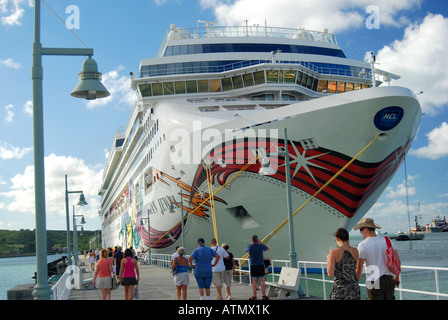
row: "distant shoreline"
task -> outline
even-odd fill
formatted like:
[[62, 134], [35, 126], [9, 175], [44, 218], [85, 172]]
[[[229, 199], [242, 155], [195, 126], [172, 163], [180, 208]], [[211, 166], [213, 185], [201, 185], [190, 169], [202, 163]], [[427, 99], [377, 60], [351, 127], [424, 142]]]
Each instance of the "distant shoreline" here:
[[[23, 254], [0, 254], [0, 258], [8, 258], [23, 257], [36, 256], [36, 253], [25, 253]], [[47, 253], [47, 256], [61, 254], [65, 254], [63, 253]]]

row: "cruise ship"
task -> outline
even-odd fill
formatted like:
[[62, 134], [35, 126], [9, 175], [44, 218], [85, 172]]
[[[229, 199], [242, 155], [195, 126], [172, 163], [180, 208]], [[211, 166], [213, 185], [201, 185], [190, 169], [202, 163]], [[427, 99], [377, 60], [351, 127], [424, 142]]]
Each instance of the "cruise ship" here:
[[104, 171], [101, 192], [102, 247], [133, 247], [138, 252], [173, 253], [176, 246], [184, 246], [189, 254], [196, 248], [199, 236], [207, 240], [216, 237], [219, 243], [227, 243], [235, 257], [243, 256], [245, 248], [255, 233], [270, 249], [266, 256], [275, 259], [287, 259], [290, 248], [288, 223], [284, 223], [291, 212], [288, 200], [288, 192], [291, 196], [295, 250], [299, 260], [324, 261], [330, 249], [335, 247], [333, 234], [340, 227], [351, 229], [371, 208], [385, 189], [407, 153], [419, 127], [422, 114], [418, 100], [411, 90], [390, 84], [398, 76], [376, 68], [374, 55], [371, 62], [348, 59], [340, 47], [335, 35], [328, 32], [263, 26], [244, 26], [222, 27], [210, 22], [198, 21], [196, 28], [179, 28], [172, 24], [166, 33], [156, 57], [141, 60], [138, 74], [131, 73], [131, 86], [136, 95], [136, 101], [126, 126], [117, 129]]

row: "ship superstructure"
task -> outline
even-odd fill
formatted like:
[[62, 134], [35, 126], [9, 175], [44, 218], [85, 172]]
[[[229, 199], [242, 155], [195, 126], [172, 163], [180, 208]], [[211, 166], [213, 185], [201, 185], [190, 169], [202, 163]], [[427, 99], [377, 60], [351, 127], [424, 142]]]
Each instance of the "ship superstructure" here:
[[[185, 29], [172, 26], [165, 36], [156, 58], [141, 60], [139, 75], [132, 75], [132, 87], [138, 96], [126, 127], [118, 129], [104, 170], [100, 216], [102, 220], [103, 246], [132, 246], [143, 252], [150, 244], [152, 252], [173, 253], [175, 245], [184, 245], [190, 253], [195, 247], [197, 238], [218, 237], [218, 241], [229, 243], [235, 256], [242, 254], [253, 233], [264, 239], [287, 218], [285, 155], [289, 154], [292, 202], [294, 210], [313, 198], [293, 219], [297, 254], [301, 260], [323, 261], [333, 243], [333, 234], [338, 227], [352, 228], [368, 211], [385, 189], [408, 151], [420, 124], [421, 110], [415, 95], [407, 88], [379, 85], [398, 76], [376, 69], [374, 63], [347, 59], [333, 34], [299, 29], [273, 28], [265, 26], [219, 27], [209, 22], [201, 27]], [[269, 239], [270, 257], [286, 259], [289, 249], [288, 231], [285, 227]], [[376, 137], [375, 141], [324, 189], [318, 190]], [[269, 166], [272, 170], [272, 175], [260, 175], [260, 169]]]

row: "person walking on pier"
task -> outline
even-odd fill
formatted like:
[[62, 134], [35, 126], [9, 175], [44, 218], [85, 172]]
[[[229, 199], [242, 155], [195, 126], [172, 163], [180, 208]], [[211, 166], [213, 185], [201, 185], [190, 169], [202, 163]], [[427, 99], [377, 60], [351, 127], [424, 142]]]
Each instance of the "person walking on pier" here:
[[[194, 271], [194, 275], [198, 285], [199, 289], [200, 299], [204, 301], [204, 289], [208, 301], [210, 299], [210, 288], [213, 277], [212, 268], [220, 261], [220, 256], [213, 250], [211, 248], [205, 247], [205, 242], [203, 238], [199, 238], [197, 242], [199, 246], [192, 253], [189, 258], [189, 262]], [[216, 258], [215, 263], [211, 264], [214, 257]]]
[[[211, 249], [215, 251], [220, 257], [219, 261], [217, 263], [212, 269], [213, 274], [213, 278], [212, 282], [216, 288], [218, 297], [216, 298], [219, 300], [223, 300], [222, 293], [222, 287], [224, 280], [225, 267], [224, 260], [228, 259], [229, 255], [224, 248], [218, 246], [217, 240], [213, 237], [210, 241]], [[212, 262], [213, 264], [213, 259]]]
[[257, 282], [259, 278], [262, 292], [262, 300], [268, 300], [268, 297], [266, 295], [265, 272], [263, 252], [269, 250], [269, 248], [261, 242], [257, 235], [252, 235], [252, 242], [246, 247], [245, 251], [249, 253], [250, 263], [250, 274], [252, 281], [253, 296], [249, 300], [257, 300]]
[[347, 230], [343, 228], [339, 228], [335, 233], [337, 248], [330, 251], [327, 261], [327, 273], [329, 277], [334, 277], [334, 285], [330, 296], [330, 300], [360, 300], [360, 290], [356, 270], [357, 263], [359, 255], [357, 249], [350, 246], [349, 238], [349, 234]]
[[93, 285], [101, 290], [101, 300], [110, 300], [111, 297], [112, 279], [111, 275], [113, 271], [112, 264], [112, 260], [109, 259], [109, 251], [106, 249], [102, 249], [100, 253], [100, 260], [98, 261], [93, 280]]
[[124, 254], [124, 258], [122, 260], [120, 268], [120, 274], [119, 278], [121, 283], [124, 287], [125, 291], [125, 300], [133, 300], [134, 285], [138, 285], [139, 277], [139, 270], [137, 260], [133, 257], [133, 253], [131, 249], [126, 249]]
[[171, 268], [174, 278], [174, 282], [176, 286], [176, 291], [177, 299], [180, 300], [183, 295], [183, 300], [187, 300], [187, 287], [190, 283], [188, 269], [189, 264], [187, 259], [184, 257], [185, 253], [185, 248], [179, 246], [177, 249], [178, 256], [173, 259], [172, 262]]
[[[392, 273], [387, 266], [387, 260], [386, 251], [388, 247], [385, 237], [376, 235], [375, 230], [381, 228], [381, 226], [375, 223], [373, 219], [369, 218], [362, 218], [358, 224], [354, 226], [354, 231], [359, 229], [364, 240], [358, 245], [359, 257], [357, 265], [357, 276], [360, 280], [364, 263], [365, 263], [368, 276], [366, 283], [367, 293], [367, 300], [395, 300], [394, 293], [395, 287], [399, 281], [399, 276]], [[398, 262], [401, 266], [401, 263], [395, 246], [392, 242], [392, 247], [398, 260]]]
[[234, 273], [235, 275], [235, 270], [234, 257], [232, 253], [228, 251], [229, 249], [229, 245], [225, 243], [221, 245], [228, 254], [230, 258], [224, 259], [225, 268], [224, 279], [224, 284], [226, 288], [226, 295], [225, 300], [232, 300], [231, 293], [231, 284]]

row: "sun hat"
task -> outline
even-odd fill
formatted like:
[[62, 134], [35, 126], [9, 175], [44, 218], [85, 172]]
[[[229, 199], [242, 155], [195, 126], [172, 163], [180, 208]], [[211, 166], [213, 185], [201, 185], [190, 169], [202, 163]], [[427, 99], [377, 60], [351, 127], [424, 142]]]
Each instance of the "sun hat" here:
[[374, 228], [381, 229], [381, 226], [377, 224], [375, 224], [374, 220], [371, 218], [362, 218], [359, 222], [359, 223], [354, 226], [354, 230], [358, 230], [358, 229], [366, 227], [369, 228]]

